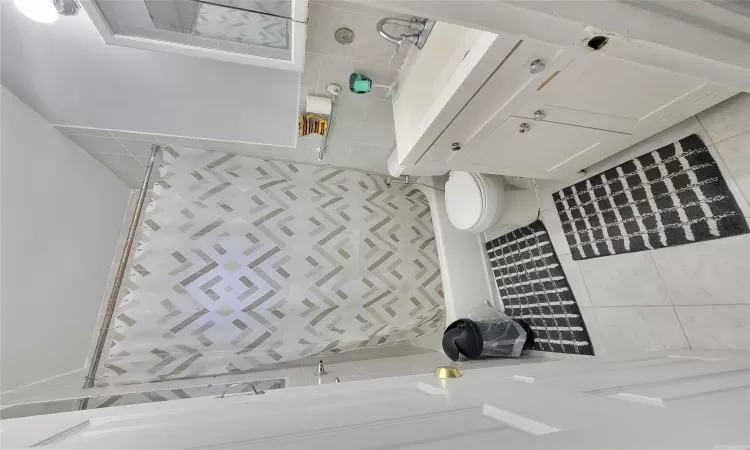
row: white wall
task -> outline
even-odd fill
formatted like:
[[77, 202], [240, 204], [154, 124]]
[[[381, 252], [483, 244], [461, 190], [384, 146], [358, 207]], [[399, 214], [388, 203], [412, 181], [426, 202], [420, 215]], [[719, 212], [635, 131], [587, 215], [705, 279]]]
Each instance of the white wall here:
[[105, 45], [83, 10], [73, 17], [62, 17], [53, 24], [36, 23], [21, 15], [10, 2], [2, 2], [2, 62], [0, 69], [3, 83], [52, 124], [98, 128], [287, 146], [295, 146], [297, 124], [299, 73], [270, 69], [160, 52]]
[[0, 327], [0, 391], [5, 391], [83, 367], [91, 337], [96, 328], [96, 320], [129, 195], [129, 188], [84, 151], [74, 144], [3, 86], [0, 95], [0, 202], [2, 206], [0, 238], [1, 242]]

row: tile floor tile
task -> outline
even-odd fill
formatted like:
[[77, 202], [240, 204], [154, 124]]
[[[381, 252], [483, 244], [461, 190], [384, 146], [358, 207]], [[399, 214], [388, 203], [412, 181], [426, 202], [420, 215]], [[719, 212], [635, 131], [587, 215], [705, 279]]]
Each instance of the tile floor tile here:
[[688, 339], [694, 349], [715, 350], [750, 350], [750, 305], [734, 305], [730, 306], [676, 306], [677, 313], [683, 326]]
[[750, 235], [745, 235], [678, 246], [651, 251], [655, 265], [674, 305], [741, 304], [750, 304], [750, 250]]
[[607, 355], [607, 348], [598, 318], [596, 315], [595, 308], [588, 306], [579, 306], [587, 330], [589, 334], [589, 338], [593, 346], [595, 356], [602, 357]]
[[733, 180], [736, 184], [744, 197], [745, 201], [750, 203], [750, 130], [718, 144], [717, 149]]
[[673, 307], [614, 307], [596, 308], [596, 313], [607, 351], [610, 355], [619, 354], [643, 354], [643, 352], [673, 349], [687, 349], [689, 345]]
[[550, 195], [549, 200], [545, 199], [542, 200], [543, 206], [543, 210], [540, 216], [540, 219], [546, 227], [555, 250], [558, 256], [563, 255], [570, 254], [571, 251], [563, 231], [561, 221], [557, 211], [554, 206], [553, 200]]
[[590, 259], [578, 261], [592, 304], [597, 307], [602, 306], [634, 306], [657, 305], [671, 305], [667, 292], [659, 276], [651, 256], [648, 252], [631, 253]]
[[577, 304], [581, 307], [591, 306], [591, 302], [587, 288], [577, 261], [574, 261], [571, 254], [559, 255], [557, 255], [568, 282], [575, 297]]
[[750, 129], [750, 94], [746, 93], [741, 93], [698, 114], [698, 118], [703, 126], [715, 144], [742, 132]]

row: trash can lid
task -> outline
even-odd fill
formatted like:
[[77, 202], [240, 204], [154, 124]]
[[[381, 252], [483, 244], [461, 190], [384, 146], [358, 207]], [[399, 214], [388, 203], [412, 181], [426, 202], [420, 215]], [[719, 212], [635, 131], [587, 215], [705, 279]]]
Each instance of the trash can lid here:
[[451, 360], [457, 361], [461, 354], [471, 359], [477, 358], [481, 355], [483, 347], [483, 343], [480, 329], [475, 322], [469, 319], [460, 319], [455, 321], [446, 328], [442, 341], [442, 346], [445, 353]]

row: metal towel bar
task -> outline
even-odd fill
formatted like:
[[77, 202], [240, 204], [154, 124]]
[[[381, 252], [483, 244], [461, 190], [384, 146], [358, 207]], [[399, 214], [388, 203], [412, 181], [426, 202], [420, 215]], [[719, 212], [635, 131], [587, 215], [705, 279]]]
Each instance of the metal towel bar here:
[[265, 394], [265, 391], [257, 391], [253, 383], [251, 382], [239, 382], [237, 383], [233, 383], [227, 386], [220, 396], [216, 397], [219, 398], [224, 398], [227, 391], [231, 388], [235, 386], [244, 385], [248, 385], [252, 388], [254, 396], [255, 395], [261, 395]]

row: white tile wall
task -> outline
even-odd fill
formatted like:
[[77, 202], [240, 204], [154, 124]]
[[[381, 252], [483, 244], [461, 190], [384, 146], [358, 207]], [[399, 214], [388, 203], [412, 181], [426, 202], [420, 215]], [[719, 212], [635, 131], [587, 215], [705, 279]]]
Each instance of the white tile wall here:
[[[310, 22], [306, 58], [306, 67], [302, 77], [300, 108], [304, 109], [304, 96], [309, 95], [329, 96], [325, 93], [326, 84], [338, 82], [344, 89], [338, 100], [334, 122], [324, 163], [337, 166], [355, 168], [381, 173], [387, 173], [386, 160], [395, 146], [395, 132], [391, 102], [386, 96], [388, 89], [376, 88], [367, 95], [352, 94], [348, 88], [349, 75], [354, 72], [362, 73], [372, 79], [374, 84], [388, 86], [393, 83], [404, 60], [410, 49], [410, 45], [406, 45], [394, 56], [395, 47], [380, 37], [376, 30], [376, 23], [383, 17], [406, 17], [395, 13], [348, 2], [324, 0], [313, 0], [310, 4]], [[343, 46], [334, 41], [334, 32], [341, 27], [348, 27], [356, 34], [352, 44]], [[398, 29], [391, 30], [396, 33]]]
[[[78, 145], [92, 154], [104, 154], [129, 155], [128, 150], [116, 139], [112, 136], [106, 137], [101, 136], [69, 135], [70, 139]], [[100, 132], [105, 130], [95, 130]]]
[[[108, 130], [58, 126], [57, 129], [62, 132], [75, 143], [85, 150], [95, 159], [101, 163], [120, 179], [124, 181], [132, 188], [140, 188], [151, 151], [151, 146], [159, 141], [156, 136], [147, 134]], [[158, 175], [158, 171], [154, 170], [152, 177], [152, 183]]]
[[90, 154], [119, 178], [126, 182], [131, 188], [139, 187], [138, 180], [143, 178], [145, 169], [141, 162], [136, 158], [129, 154], [100, 154], [95, 153]]
[[[750, 350], [750, 234], [651, 251], [605, 257], [581, 261], [573, 261], [551, 198], [551, 193], [571, 183], [539, 180], [539, 185], [543, 195], [541, 219], [547, 227], [572, 289], [579, 303], [597, 354], [628, 354], [671, 349], [716, 350]], [[693, 133], [698, 134], [709, 147], [746, 217], [750, 216], [750, 94], [740, 94], [649, 139], [619, 153], [591, 168], [590, 173], [597, 173]], [[486, 233], [490, 239], [504, 233], [501, 229]]]

